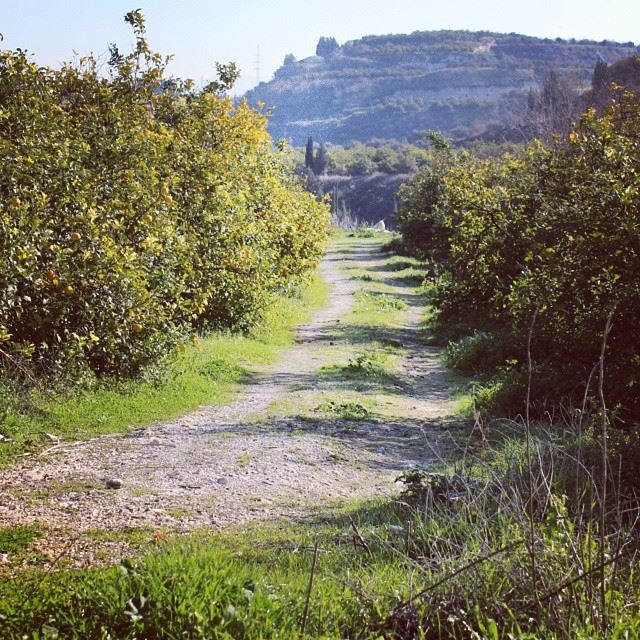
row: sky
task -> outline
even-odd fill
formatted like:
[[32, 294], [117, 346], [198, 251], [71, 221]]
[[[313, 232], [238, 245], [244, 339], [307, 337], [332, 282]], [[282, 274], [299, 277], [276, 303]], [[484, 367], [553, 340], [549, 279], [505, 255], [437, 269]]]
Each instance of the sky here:
[[147, 20], [147, 38], [153, 50], [174, 56], [168, 72], [178, 77], [194, 79], [198, 84], [215, 79], [215, 62], [235, 62], [243, 72], [233, 92], [240, 94], [252, 87], [260, 80], [268, 81], [289, 52], [299, 59], [313, 55], [319, 36], [334, 36], [340, 44], [363, 36], [440, 29], [486, 30], [535, 36], [640, 42], [640, 0], [441, 0], [99, 0], [0, 0], [0, 32], [4, 37], [1, 47], [11, 49], [20, 48], [28, 50], [39, 64], [56, 66], [78, 54], [104, 55], [110, 42], [125, 50], [134, 42], [131, 30], [124, 22], [123, 15], [131, 9], [141, 8]]

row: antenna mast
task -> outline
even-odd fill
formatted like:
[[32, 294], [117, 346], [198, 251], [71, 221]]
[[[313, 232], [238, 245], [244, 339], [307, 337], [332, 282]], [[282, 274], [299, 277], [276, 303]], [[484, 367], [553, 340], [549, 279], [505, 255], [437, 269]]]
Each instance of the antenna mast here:
[[260, 84], [260, 47], [258, 43], [257, 47], [255, 65], [256, 63], [256, 84]]

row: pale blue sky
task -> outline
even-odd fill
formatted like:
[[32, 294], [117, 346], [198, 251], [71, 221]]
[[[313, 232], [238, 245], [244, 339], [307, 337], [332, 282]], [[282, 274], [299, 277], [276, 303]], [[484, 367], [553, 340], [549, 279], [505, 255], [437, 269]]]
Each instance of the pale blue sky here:
[[154, 0], [0, 0], [0, 28], [6, 48], [26, 47], [40, 64], [55, 65], [72, 57], [72, 52], [104, 54], [110, 41], [125, 48], [134, 40], [122, 19], [127, 10], [141, 7], [147, 19], [148, 38], [154, 50], [175, 55], [170, 71], [181, 77], [190, 77], [198, 81], [213, 78], [214, 61], [235, 61], [243, 71], [237, 88], [241, 93], [256, 83], [256, 53], [259, 44], [261, 79], [268, 80], [288, 52], [302, 58], [313, 54], [319, 36], [334, 36], [340, 43], [369, 34], [408, 33], [416, 30], [449, 29], [489, 30], [503, 32], [514, 32], [543, 37], [585, 38], [640, 42], [640, 0], [474, 0]]

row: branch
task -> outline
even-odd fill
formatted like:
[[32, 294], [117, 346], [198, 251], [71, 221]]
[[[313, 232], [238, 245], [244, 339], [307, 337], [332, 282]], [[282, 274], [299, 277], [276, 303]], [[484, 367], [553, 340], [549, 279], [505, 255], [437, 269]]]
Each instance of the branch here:
[[565, 589], [588, 576], [594, 573], [601, 571], [609, 565], [614, 563], [632, 551], [637, 551], [639, 546], [633, 546], [622, 550], [616, 555], [588, 570], [581, 573], [577, 576], [566, 581], [552, 591], [546, 594], [540, 598], [540, 602], [545, 601], [557, 595]]
[[29, 380], [35, 384], [36, 380], [32, 373], [23, 365], [19, 362], [10, 354], [1, 348], [0, 349], [0, 355], [7, 359], [14, 366], [26, 376]]
[[500, 554], [511, 550], [524, 543], [525, 539], [519, 539], [512, 543], [478, 558], [465, 565], [457, 569], [448, 575], [423, 589], [402, 603], [393, 608], [394, 612], [402, 609], [430, 591], [445, 583], [464, 572]]

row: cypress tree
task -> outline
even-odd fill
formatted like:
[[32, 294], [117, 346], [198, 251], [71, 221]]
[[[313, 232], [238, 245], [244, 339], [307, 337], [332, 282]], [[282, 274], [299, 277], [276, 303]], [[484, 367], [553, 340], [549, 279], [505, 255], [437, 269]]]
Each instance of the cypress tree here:
[[314, 153], [313, 151], [314, 147], [313, 140], [311, 136], [309, 136], [307, 142], [306, 146], [305, 159], [305, 166], [313, 171], [314, 171]]
[[325, 143], [321, 143], [316, 154], [314, 161], [314, 171], [317, 175], [321, 175], [325, 173], [327, 162], [326, 148], [324, 144]]

